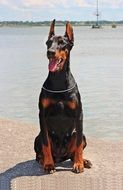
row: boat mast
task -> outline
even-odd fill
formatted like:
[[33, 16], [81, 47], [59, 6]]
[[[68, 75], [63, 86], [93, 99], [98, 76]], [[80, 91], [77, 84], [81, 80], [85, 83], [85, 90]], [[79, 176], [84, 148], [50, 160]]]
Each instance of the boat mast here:
[[99, 18], [98, 20], [99, 15], [98, 6], [98, 0], [97, 1], [97, 14], [96, 12], [97, 19], [97, 23], [96, 23], [98, 26], [99, 22]]
[[95, 24], [92, 25], [92, 28], [102, 28], [100, 24], [99, 23], [99, 11], [98, 4], [98, 0], [96, 0], [96, 13], [97, 21], [96, 19]]

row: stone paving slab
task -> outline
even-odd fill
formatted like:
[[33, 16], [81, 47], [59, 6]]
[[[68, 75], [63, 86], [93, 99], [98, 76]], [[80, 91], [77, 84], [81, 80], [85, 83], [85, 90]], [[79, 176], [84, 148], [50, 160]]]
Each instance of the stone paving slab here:
[[86, 169], [83, 173], [79, 174], [75, 174], [71, 172], [72, 164], [69, 160], [56, 166], [56, 173], [49, 175], [45, 175], [43, 170], [35, 160], [35, 154], [33, 149], [33, 145], [35, 137], [38, 133], [39, 127], [27, 124], [23, 124], [18, 122], [0, 119], [0, 190], [56, 190], [54, 189], [63, 190], [123, 190], [123, 142], [109, 142], [101, 140], [90, 138], [88, 140], [88, 145], [84, 153], [84, 157], [91, 160], [94, 166], [90, 169]]

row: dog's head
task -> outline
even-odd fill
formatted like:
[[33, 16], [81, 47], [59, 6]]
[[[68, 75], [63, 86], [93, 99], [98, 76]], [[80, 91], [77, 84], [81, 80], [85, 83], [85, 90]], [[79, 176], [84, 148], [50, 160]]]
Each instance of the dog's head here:
[[58, 72], [68, 67], [66, 65], [69, 59], [70, 50], [72, 49], [74, 41], [73, 30], [73, 29], [70, 23], [68, 22], [67, 21], [66, 27], [66, 31], [64, 36], [56, 36], [55, 33], [54, 29], [55, 25], [55, 20], [53, 20], [50, 27], [50, 30], [48, 39], [46, 43], [47, 47], [47, 56], [49, 60], [49, 71], [52, 72]]

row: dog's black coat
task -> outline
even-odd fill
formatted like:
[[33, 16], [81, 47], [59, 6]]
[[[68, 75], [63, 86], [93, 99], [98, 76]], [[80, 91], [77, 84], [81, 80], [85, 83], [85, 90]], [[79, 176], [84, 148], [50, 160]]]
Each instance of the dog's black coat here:
[[[40, 131], [39, 135], [35, 138], [35, 147], [34, 145], [37, 160], [44, 159], [44, 157], [42, 149], [42, 145], [47, 147], [50, 139], [51, 141], [51, 153], [54, 162], [60, 162], [69, 159], [74, 160], [74, 154], [69, 151], [68, 148], [69, 143], [71, 143], [72, 139], [76, 139], [76, 145], [78, 148], [82, 142], [83, 146], [83, 150], [86, 145], [86, 139], [83, 133], [83, 115], [81, 99], [79, 91], [77, 85], [73, 76], [70, 70], [70, 51], [73, 45], [73, 39], [70, 40], [68, 35], [63, 36], [55, 36], [53, 31], [46, 44], [48, 48], [47, 55], [49, 59], [55, 54], [56, 49], [59, 49], [63, 51], [67, 49], [68, 53], [68, 57], [65, 61], [63, 69], [58, 72], [49, 72], [48, 76], [46, 80], [43, 85], [39, 99], [39, 109]], [[50, 103], [44, 108], [42, 100], [46, 99]], [[74, 104], [70, 105], [75, 101], [75, 106]], [[59, 41], [60, 38], [61, 44]]]

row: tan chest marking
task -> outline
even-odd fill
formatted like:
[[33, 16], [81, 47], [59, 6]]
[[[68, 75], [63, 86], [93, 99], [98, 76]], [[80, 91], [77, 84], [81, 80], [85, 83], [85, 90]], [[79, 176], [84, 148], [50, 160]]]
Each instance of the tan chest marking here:
[[67, 104], [69, 108], [73, 110], [76, 109], [77, 105], [77, 102], [75, 101], [68, 101]]
[[[51, 104], [55, 104], [57, 102], [53, 100], [48, 98], [45, 98], [41, 100], [41, 102], [44, 108], [48, 108]], [[60, 101], [64, 103], [62, 104], [66, 104], [69, 108], [73, 110], [76, 109], [77, 105], [77, 102], [73, 100], [74, 101], [70, 101], [64, 102], [66, 101]]]
[[56, 101], [52, 101], [54, 100], [47, 98], [45, 98], [41, 100], [41, 102], [44, 108], [47, 108], [48, 107]]

